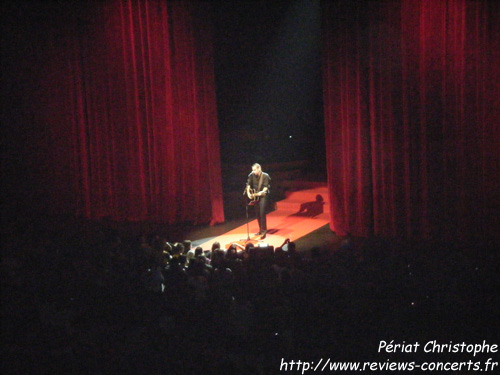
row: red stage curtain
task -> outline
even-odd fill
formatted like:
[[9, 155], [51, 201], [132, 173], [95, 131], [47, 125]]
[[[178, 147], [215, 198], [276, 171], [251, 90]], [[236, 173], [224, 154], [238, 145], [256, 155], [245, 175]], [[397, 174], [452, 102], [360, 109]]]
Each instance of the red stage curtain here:
[[323, 70], [328, 183], [330, 191], [332, 229], [340, 234], [449, 240], [470, 240], [498, 236], [499, 173], [500, 73], [500, 11], [496, 2], [455, 0], [451, 1], [409, 0], [384, 2], [366, 1], [325, 2], [323, 7], [324, 65]]
[[206, 3], [153, 1], [117, 1], [57, 4], [43, 10], [51, 13], [40, 34], [32, 36], [37, 43], [33, 58], [34, 90], [31, 94], [34, 129], [27, 137], [38, 173], [37, 178], [53, 212], [74, 212], [88, 218], [108, 217], [115, 220], [150, 221], [173, 224], [181, 223], [212, 224], [224, 221], [211, 30]]

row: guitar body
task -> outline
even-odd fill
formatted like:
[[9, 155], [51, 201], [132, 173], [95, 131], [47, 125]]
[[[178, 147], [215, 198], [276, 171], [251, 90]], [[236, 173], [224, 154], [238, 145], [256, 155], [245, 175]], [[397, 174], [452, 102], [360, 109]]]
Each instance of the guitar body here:
[[259, 202], [260, 198], [260, 196], [256, 195], [257, 193], [258, 192], [254, 189], [250, 189], [250, 187], [247, 191], [247, 194], [249, 201], [248, 205], [254, 205]]

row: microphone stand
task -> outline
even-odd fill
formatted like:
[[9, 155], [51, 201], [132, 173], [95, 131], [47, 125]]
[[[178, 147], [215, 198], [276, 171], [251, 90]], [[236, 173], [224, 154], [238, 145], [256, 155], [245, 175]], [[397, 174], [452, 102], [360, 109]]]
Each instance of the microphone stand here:
[[246, 204], [246, 215], [247, 223], [246, 221], [247, 231], [247, 237], [246, 242], [250, 241], [251, 239], [250, 240], [249, 229], [249, 215], [248, 210], [249, 204]]
[[249, 229], [249, 217], [248, 208], [249, 206], [253, 206], [256, 203], [252, 201], [253, 202], [248, 203], [245, 204], [246, 212], [246, 220], [247, 232], [247, 236], [246, 240], [244, 239], [239, 240], [241, 241], [245, 241], [245, 244], [253, 240], [250, 238]]
[[256, 243], [263, 241], [261, 240], [253, 240], [250, 238], [249, 225], [249, 218], [248, 207], [258, 203], [254, 201], [253, 201], [249, 203], [245, 203], [246, 213], [246, 218], [247, 234], [247, 238], [245, 239], [241, 239], [240, 241], [245, 243], [245, 245], [249, 242], [254, 242], [252, 241], [258, 242]]

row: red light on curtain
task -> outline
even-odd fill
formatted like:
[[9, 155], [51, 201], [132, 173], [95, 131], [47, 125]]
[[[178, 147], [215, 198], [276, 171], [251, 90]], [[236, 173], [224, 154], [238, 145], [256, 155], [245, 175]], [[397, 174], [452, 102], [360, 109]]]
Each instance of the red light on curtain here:
[[498, 148], [500, 114], [499, 97], [499, 8], [491, 2], [422, 0], [418, 1], [384, 2], [359, 1], [325, 3], [323, 8], [324, 24], [324, 92], [328, 171], [331, 207], [332, 229], [341, 234], [370, 235], [435, 238], [451, 240], [498, 236], [495, 226], [498, 211], [493, 204], [498, 198]]
[[55, 206], [62, 211], [73, 210], [86, 217], [93, 218], [106, 216], [118, 220], [147, 220], [165, 223], [215, 223], [224, 222], [211, 33], [206, 4], [189, 2], [137, 1], [112, 1], [88, 4], [84, 14], [66, 10], [67, 21], [52, 28], [40, 57], [44, 67], [37, 72], [43, 81], [37, 94], [45, 104], [37, 106], [35, 113], [41, 123], [47, 124], [45, 144], [46, 150], [46, 164], [65, 167], [57, 173], [52, 169], [44, 180], [53, 187], [46, 190]]

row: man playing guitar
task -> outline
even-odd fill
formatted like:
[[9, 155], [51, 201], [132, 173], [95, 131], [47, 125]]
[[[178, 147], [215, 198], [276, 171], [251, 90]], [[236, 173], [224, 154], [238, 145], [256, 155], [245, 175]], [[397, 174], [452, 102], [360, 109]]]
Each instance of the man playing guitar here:
[[266, 236], [267, 231], [266, 210], [267, 202], [270, 191], [270, 183], [271, 179], [269, 175], [262, 171], [260, 164], [256, 163], [252, 165], [252, 171], [248, 176], [246, 186], [243, 194], [246, 194], [251, 201], [249, 204], [254, 206], [259, 227], [259, 232], [255, 235], [260, 235], [263, 240]]

